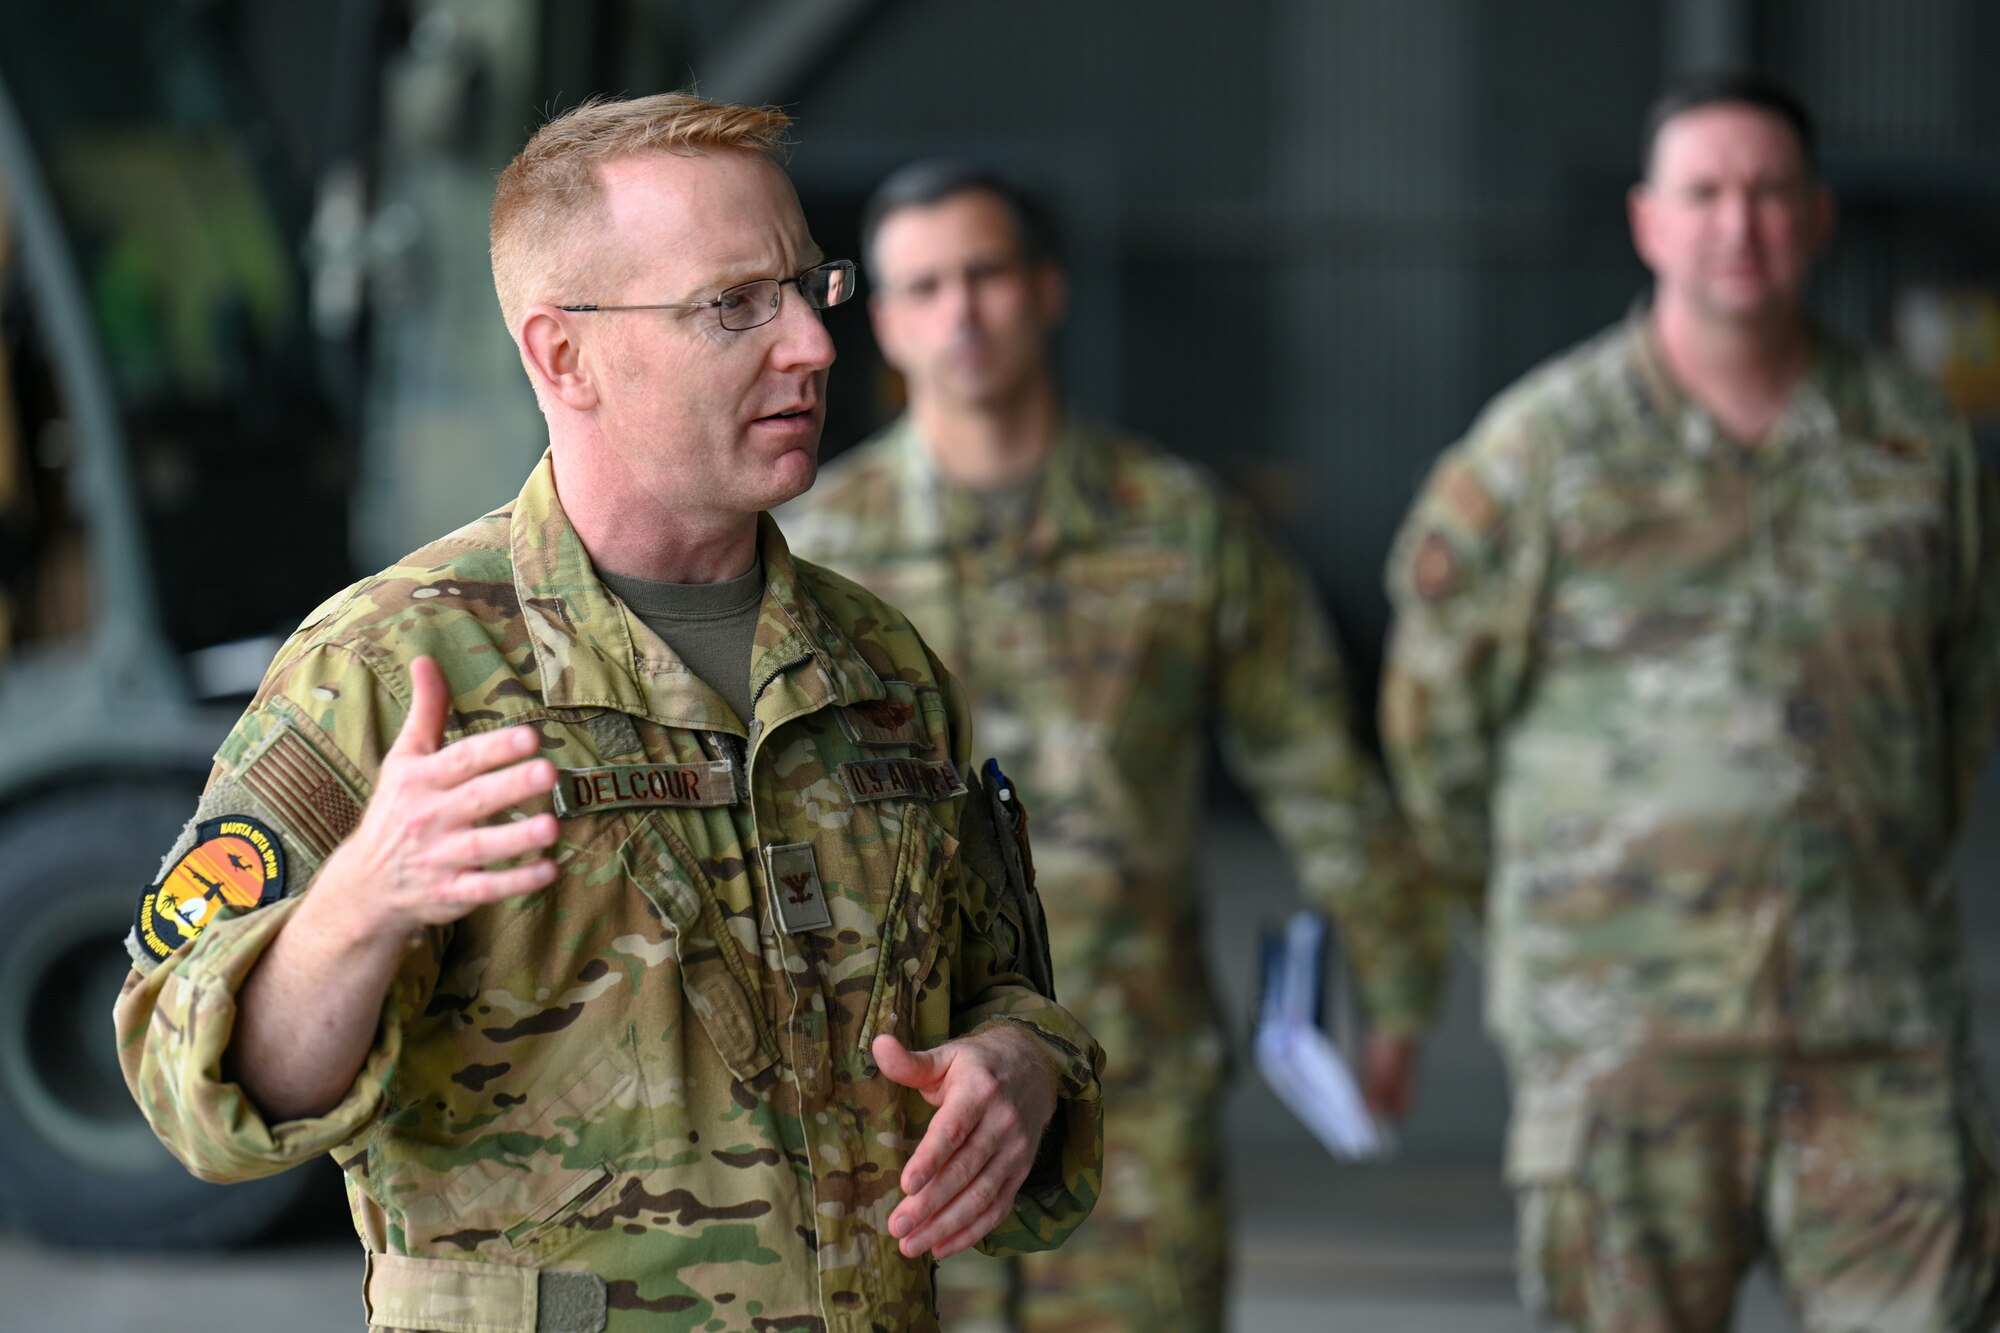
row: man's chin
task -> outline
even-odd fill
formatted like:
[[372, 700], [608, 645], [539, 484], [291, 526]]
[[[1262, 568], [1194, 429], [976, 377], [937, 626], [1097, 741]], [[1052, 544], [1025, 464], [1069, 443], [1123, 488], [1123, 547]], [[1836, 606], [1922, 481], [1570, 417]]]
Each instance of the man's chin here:
[[1696, 304], [1714, 324], [1750, 328], [1765, 327], [1789, 322], [1799, 317], [1799, 304], [1796, 297], [1767, 287], [1756, 290], [1710, 291]]
[[993, 411], [1007, 407], [1019, 399], [1027, 377], [1022, 375], [1010, 376], [989, 374], [977, 376], [959, 376], [951, 384], [948, 399], [962, 408], [981, 411]]
[[777, 472], [773, 479], [771, 498], [763, 508], [775, 508], [807, 492], [816, 481], [818, 448], [816, 440], [811, 447], [789, 451], [778, 460]]

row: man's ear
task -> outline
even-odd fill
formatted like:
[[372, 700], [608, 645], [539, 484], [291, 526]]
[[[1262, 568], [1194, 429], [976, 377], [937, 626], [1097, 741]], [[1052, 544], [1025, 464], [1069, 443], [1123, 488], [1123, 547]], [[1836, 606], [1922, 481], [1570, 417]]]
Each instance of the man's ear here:
[[1067, 312], [1068, 292], [1066, 274], [1060, 265], [1052, 261], [1044, 261], [1034, 265], [1031, 278], [1044, 332], [1052, 332], [1063, 322]]
[[562, 311], [551, 305], [536, 305], [523, 314], [518, 337], [521, 356], [540, 397], [545, 395], [573, 410], [586, 411], [597, 405], [598, 393], [581, 356], [582, 350], [574, 313]]
[[1643, 180], [1629, 188], [1626, 201], [1629, 227], [1635, 253], [1648, 268], [1652, 268], [1650, 221], [1652, 198], [1648, 183]]
[[1832, 191], [1822, 184], [1814, 183], [1811, 207], [1811, 234], [1809, 240], [1812, 255], [1816, 258], [1823, 256], [1831, 247], [1837, 226], [1838, 216], [1837, 205]]

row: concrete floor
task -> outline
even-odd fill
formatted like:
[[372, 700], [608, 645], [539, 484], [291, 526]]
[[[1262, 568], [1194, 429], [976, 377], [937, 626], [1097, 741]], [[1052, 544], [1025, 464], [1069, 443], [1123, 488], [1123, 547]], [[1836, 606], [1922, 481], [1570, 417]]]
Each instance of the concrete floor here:
[[[1358, 1168], [1334, 1163], [1247, 1069], [1237, 1068], [1227, 1104], [1237, 1255], [1230, 1323], [1244, 1333], [1300, 1333], [1347, 1329], [1375, 1333], [1530, 1333], [1534, 1326], [1514, 1301], [1511, 1204], [1498, 1182], [1499, 1142], [1508, 1100], [1499, 1062], [1478, 1029], [1476, 964], [1468, 948], [1459, 961], [1444, 1021], [1426, 1050], [1420, 1101], [1393, 1161]], [[327, 1200], [325, 1220], [232, 1255], [143, 1256], [47, 1251], [18, 1236], [0, 1234], [0, 1333], [233, 1333], [281, 1329], [286, 1333], [351, 1333], [362, 1328], [359, 1254], [337, 1201]], [[1211, 894], [1229, 909], [1214, 912], [1209, 954], [1240, 1051], [1253, 989], [1256, 931], [1290, 910], [1290, 889], [1282, 858], [1242, 812], [1225, 803], [1212, 823], [1204, 857]], [[1986, 890], [2000, 864], [2000, 786], [1990, 780], [1960, 857], [1971, 957], [1991, 957], [2000, 945], [2000, 899]], [[1736, 1333], [1776, 1333], [1793, 1327], [1767, 1280], [1752, 1278], [1739, 1313]], [[1988, 1070], [2000, 1066], [2000, 972], [1975, 967], [1980, 987], [1978, 1025]]]
[[[1231, 1327], [1244, 1333], [1322, 1333], [1329, 1329], [1374, 1333], [1533, 1333], [1534, 1326], [1515, 1303], [1510, 1257], [1511, 1206], [1489, 1170], [1470, 1164], [1429, 1165], [1408, 1160], [1360, 1169], [1338, 1167], [1326, 1159], [1239, 1152], [1232, 1177], [1239, 1223]], [[130, 1256], [45, 1251], [16, 1237], [0, 1237], [0, 1329], [12, 1333], [268, 1333], [357, 1333], [363, 1326], [358, 1249], [338, 1218], [314, 1233], [228, 1255]], [[1775, 1333], [1790, 1327], [1768, 1287], [1753, 1283], [1737, 1326], [1739, 1333]]]

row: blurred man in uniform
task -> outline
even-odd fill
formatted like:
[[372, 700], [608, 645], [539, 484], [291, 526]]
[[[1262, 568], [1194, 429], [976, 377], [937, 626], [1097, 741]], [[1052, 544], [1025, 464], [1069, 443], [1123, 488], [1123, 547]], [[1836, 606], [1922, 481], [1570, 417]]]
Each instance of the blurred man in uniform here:
[[1246, 510], [1194, 467], [1064, 410], [1050, 372], [1048, 343], [1064, 313], [1064, 280], [1039, 211], [1009, 183], [964, 165], [920, 162], [881, 185], [863, 220], [874, 324], [883, 353], [908, 384], [909, 413], [830, 468], [819, 490], [784, 516], [800, 548], [903, 608], [968, 687], [981, 736], [1024, 790], [1035, 815], [1035, 856], [1047, 907], [1058, 992], [1106, 1046], [1106, 1196], [1059, 1261], [944, 1265], [945, 1322], [956, 1328], [1211, 1330], [1220, 1327], [1226, 1258], [1216, 1130], [1224, 1046], [1204, 958], [1195, 848], [1204, 754], [1213, 727], [1232, 768], [1290, 850], [1309, 894], [1342, 914], [1374, 1031], [1367, 1083], [1376, 1110], [1399, 1115], [1407, 1102], [1415, 1035], [1433, 1012], [1445, 953], [1442, 927], [1418, 911], [1383, 781], [1353, 743], [1341, 661], [1306, 580], [1283, 559]]
[[1382, 724], [1402, 796], [1434, 862], [1488, 882], [1489, 1014], [1516, 1083], [1507, 1172], [1519, 1195], [1524, 1295], [1567, 1328], [1723, 1331], [1746, 1268], [1769, 1256], [1807, 1330], [1960, 1330], [1986, 1326], [1994, 1281], [1996, 1209], [1991, 1130], [1967, 1064], [1965, 979], [1945, 862], [1995, 725], [2000, 579], [1992, 485], [1948, 404], [1886, 360], [1846, 345], [1804, 314], [1801, 292], [1833, 225], [1805, 109], [1768, 81], [1732, 76], [1690, 81], [1658, 102], [1644, 134], [1644, 178], [1629, 197], [1634, 244], [1656, 280], [1651, 305], [1503, 393], [1430, 476], [1391, 558], [1396, 614]]
[[327, 601], [288, 643], [223, 749], [201, 805], [162, 876], [215, 882], [229, 906], [199, 930], [141, 903], [117, 1025], [127, 1080], [159, 1136], [198, 1174], [221, 1181], [267, 1174], [329, 1150], [346, 1170], [374, 1327], [449, 1330], [869, 1329], [935, 1327], [931, 1259], [979, 1243], [1002, 1253], [1057, 1244], [1095, 1200], [1099, 1160], [1095, 1044], [1031, 982], [1047, 965], [1024, 950], [1037, 922], [1017, 801], [969, 776], [964, 696], [901, 616], [846, 581], [793, 559], [764, 511], [812, 483], [832, 346], [818, 313], [853, 291], [853, 265], [821, 256], [774, 154], [788, 122], [778, 113], [672, 95], [584, 105], [541, 129], [499, 180], [491, 231], [496, 290], [547, 422], [552, 446], [515, 501]]

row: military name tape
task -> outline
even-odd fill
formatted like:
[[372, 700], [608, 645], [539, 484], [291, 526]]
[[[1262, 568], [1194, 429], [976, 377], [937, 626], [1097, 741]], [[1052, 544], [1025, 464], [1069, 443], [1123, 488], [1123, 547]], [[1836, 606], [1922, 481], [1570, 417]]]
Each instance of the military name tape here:
[[733, 805], [736, 799], [734, 764], [726, 760], [677, 764], [631, 764], [560, 770], [555, 793], [555, 812], [562, 818], [633, 808], [672, 807], [713, 807]]

